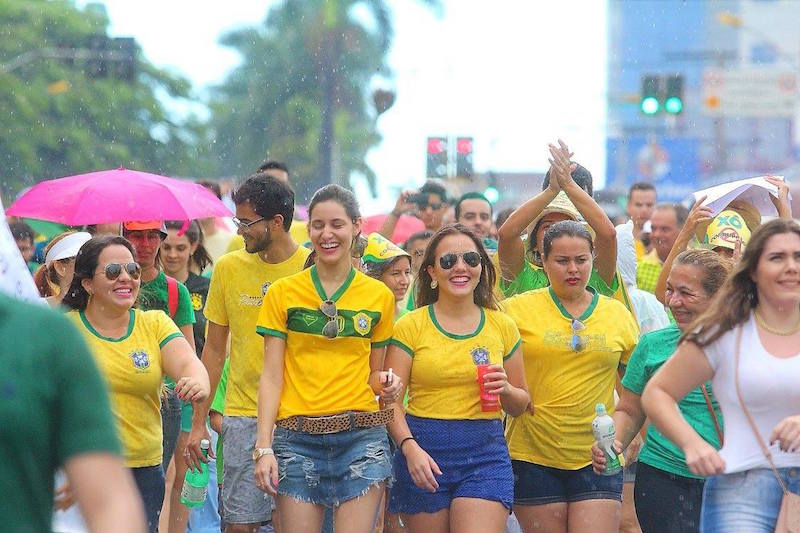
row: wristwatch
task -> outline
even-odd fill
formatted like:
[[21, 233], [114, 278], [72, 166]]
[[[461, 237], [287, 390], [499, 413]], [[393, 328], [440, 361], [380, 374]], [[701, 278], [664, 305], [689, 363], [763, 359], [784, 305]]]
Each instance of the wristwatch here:
[[252, 455], [253, 461], [259, 461], [257, 460], [266, 455], [274, 455], [274, 451], [271, 447], [261, 448], [256, 447], [254, 450]]

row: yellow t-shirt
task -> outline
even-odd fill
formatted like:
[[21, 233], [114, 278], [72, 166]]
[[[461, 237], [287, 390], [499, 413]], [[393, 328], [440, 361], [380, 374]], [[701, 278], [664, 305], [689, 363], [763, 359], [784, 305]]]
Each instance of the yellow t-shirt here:
[[[293, 220], [291, 224], [289, 232], [292, 239], [298, 243], [305, 243], [309, 240], [307, 226], [307, 221]], [[226, 254], [227, 253], [245, 248], [243, 237], [237, 233], [230, 240], [227, 246]]]
[[321, 334], [328, 319], [318, 308], [327, 298], [317, 274], [316, 265], [297, 274], [280, 280], [270, 287], [260, 311], [257, 328], [258, 334], [286, 339], [283, 382], [277, 419], [284, 419], [293, 416], [319, 416], [351, 411], [376, 411], [378, 407], [375, 395], [368, 383], [370, 372], [370, 353], [372, 348], [386, 346], [392, 334], [395, 308], [394, 295], [383, 283], [352, 269], [346, 281], [330, 298], [336, 303], [338, 318], [338, 337], [330, 340]]
[[521, 333], [526, 380], [534, 407], [534, 415], [527, 412], [510, 423], [506, 432], [511, 458], [560, 469], [576, 470], [591, 464], [592, 426], [596, 403], [604, 403], [611, 414], [614, 407], [614, 391], [618, 367], [627, 363], [638, 339], [638, 326], [629, 311], [618, 301], [595, 293], [591, 304], [579, 319], [586, 328], [577, 332], [586, 345], [580, 352], [572, 349], [572, 319], [549, 287], [517, 295], [503, 302], [504, 309], [515, 321]]
[[71, 311], [67, 315], [77, 326], [86, 340], [110, 391], [110, 398], [117, 429], [123, 444], [126, 465], [130, 468], [160, 465], [162, 461], [162, 424], [160, 410], [160, 396], [163, 373], [161, 348], [175, 338], [183, 336], [167, 314], [159, 310], [145, 311], [131, 309], [128, 332], [118, 340], [100, 336], [80, 311]]
[[481, 321], [473, 334], [455, 335], [444, 330], [438, 323], [432, 304], [411, 312], [400, 318], [396, 324], [391, 343], [412, 356], [412, 367], [408, 386], [409, 396], [407, 412], [413, 416], [441, 419], [501, 419], [501, 411], [489, 412], [481, 411], [476, 365], [481, 363], [500, 364], [512, 355], [520, 343], [520, 335], [512, 319], [500, 311], [481, 308]]
[[208, 320], [217, 324], [229, 327], [231, 335], [230, 369], [226, 399], [226, 415], [257, 417], [257, 393], [264, 355], [263, 341], [255, 330], [262, 299], [269, 286], [281, 278], [295, 274], [302, 269], [309, 250], [299, 245], [296, 252], [284, 262], [274, 264], [265, 262], [257, 255], [240, 250], [226, 254], [220, 258], [214, 267], [204, 313]]

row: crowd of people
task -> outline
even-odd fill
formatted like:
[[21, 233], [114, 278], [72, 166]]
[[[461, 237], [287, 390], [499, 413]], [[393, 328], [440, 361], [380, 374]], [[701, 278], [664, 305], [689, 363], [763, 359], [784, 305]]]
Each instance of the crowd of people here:
[[[613, 222], [593, 197], [592, 173], [574, 162], [566, 143], [549, 145], [550, 166], [541, 190], [515, 208], [498, 214], [484, 195], [469, 190], [456, 199], [441, 182], [430, 181], [417, 191], [404, 191], [378, 231], [364, 235], [357, 197], [345, 188], [330, 184], [315, 192], [307, 208], [307, 221], [299, 220], [287, 167], [268, 160], [231, 193], [235, 214], [230, 228], [225, 220], [135, 221], [70, 229], [36, 249], [34, 230], [20, 219], [8, 225], [45, 305], [36, 307], [0, 295], [0, 329], [10, 341], [0, 352], [6, 371], [0, 382], [0, 440], [8, 468], [0, 477], [7, 525], [13, 531], [311, 532], [651, 532], [782, 531], [800, 517], [800, 406], [800, 226], [791, 219], [787, 182], [769, 177], [777, 218], [767, 221], [753, 204], [738, 198], [716, 214], [700, 199], [691, 206], [659, 202], [652, 183], [636, 183], [629, 190], [626, 219]], [[204, 506], [191, 510], [181, 501], [185, 473], [206, 468], [211, 474]], [[594, 440], [592, 424], [599, 403], [612, 416], [617, 438], [610, 450]], [[426, 229], [395, 240], [397, 222], [407, 213], [419, 217]], [[608, 468], [619, 457], [624, 469]]]

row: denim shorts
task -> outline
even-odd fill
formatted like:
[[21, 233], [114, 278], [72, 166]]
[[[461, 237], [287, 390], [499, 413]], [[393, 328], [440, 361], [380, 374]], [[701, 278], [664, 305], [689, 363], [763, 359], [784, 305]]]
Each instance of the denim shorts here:
[[[742, 472], [716, 475], [707, 479], [704, 488], [701, 515], [701, 532], [745, 531], [749, 533], [770, 533], [774, 531], [783, 495], [782, 491], [771, 469], [753, 469]], [[796, 494], [800, 493], [800, 467], [778, 469], [789, 491]]]
[[611, 476], [605, 476], [594, 473], [591, 465], [575, 470], [567, 470], [549, 467], [518, 460], [512, 460], [512, 464], [514, 476], [514, 505], [539, 505], [564, 502], [569, 503], [587, 500], [606, 499], [621, 501], [622, 495], [623, 475], [621, 471]]
[[[388, 438], [385, 426], [357, 429], [328, 434], [312, 434], [276, 427], [273, 436], [273, 447], [279, 469], [277, 492], [281, 495], [291, 497], [298, 501], [333, 507], [364, 494], [372, 487], [380, 483], [391, 481], [392, 474]], [[229, 459], [225, 451], [225, 469]]]
[[452, 500], [459, 497], [475, 498], [500, 502], [510, 510], [513, 498], [513, 474], [501, 420], [448, 420], [424, 418], [406, 415], [408, 425], [419, 446], [431, 456], [443, 473], [436, 477], [439, 486], [434, 494], [416, 486], [409, 473], [405, 457], [399, 449], [395, 452], [394, 461], [396, 482], [390, 493], [389, 511], [396, 514], [434, 513], [450, 507]]

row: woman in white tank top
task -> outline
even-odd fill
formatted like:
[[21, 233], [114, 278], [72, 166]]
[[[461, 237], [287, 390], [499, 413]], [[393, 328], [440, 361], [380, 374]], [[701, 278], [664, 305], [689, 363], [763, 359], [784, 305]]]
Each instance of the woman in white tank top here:
[[[783, 496], [782, 485], [795, 494], [800, 493], [800, 327], [800, 227], [794, 221], [772, 220], [754, 232], [740, 262], [709, 308], [684, 337], [676, 353], [651, 380], [642, 397], [647, 414], [660, 431], [683, 449], [691, 472], [709, 477], [704, 489], [700, 531], [723, 531], [774, 532]], [[675, 404], [698, 384], [711, 379], [725, 420], [724, 445], [718, 453], [683, 420]], [[762, 448], [759, 437], [770, 455], [775, 472]], [[747, 411], [753, 419], [754, 429], [748, 419]]]

